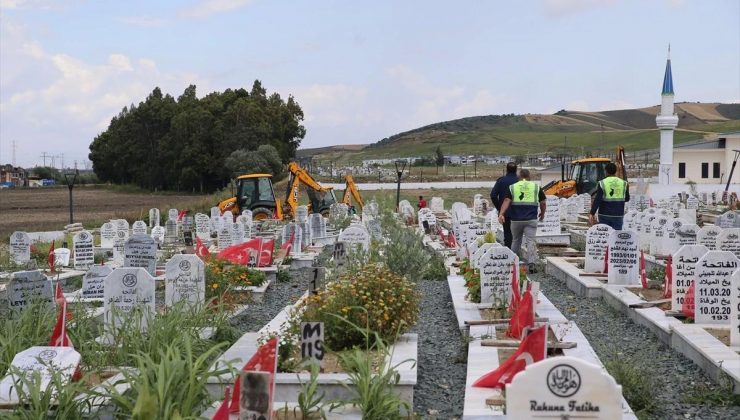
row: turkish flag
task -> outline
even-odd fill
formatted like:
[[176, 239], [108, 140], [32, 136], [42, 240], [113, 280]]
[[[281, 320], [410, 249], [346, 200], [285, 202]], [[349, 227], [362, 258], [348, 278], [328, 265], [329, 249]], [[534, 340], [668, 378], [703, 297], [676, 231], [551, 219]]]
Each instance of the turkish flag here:
[[672, 297], [672, 256], [668, 256], [666, 263], [665, 271], [664, 288], [663, 299], [667, 299]]
[[641, 249], [640, 254], [640, 279], [642, 284], [642, 288], [644, 289], [648, 289], [649, 288], [647, 280], [646, 267], [644, 253]]
[[281, 244], [280, 249], [281, 251], [285, 251], [284, 254], [286, 255], [291, 251], [293, 242], [295, 237], [295, 230], [291, 235], [289, 239]]
[[53, 239], [47, 258], [47, 262], [51, 272], [55, 272], [55, 256], [54, 252], [55, 248], [55, 242]]
[[224, 399], [222, 403], [214, 414], [211, 419], [214, 420], [229, 420], [229, 405], [231, 398], [230, 391], [230, 387], [225, 387]]
[[695, 318], [695, 282], [692, 282], [686, 293], [682, 304], [681, 311], [686, 317]]
[[206, 260], [210, 258], [210, 253], [207, 247], [205, 246], [200, 238], [198, 238], [196, 242], [196, 245], [194, 251], [196, 256], [200, 257], [202, 259]]
[[516, 270], [516, 264], [512, 262], [512, 279], [511, 283], [512, 293], [510, 304], [508, 310], [509, 314], [512, 315], [516, 312], [521, 300], [520, 287], [518, 278], [518, 274]]
[[533, 296], [532, 295], [531, 290], [526, 290], [515, 312], [512, 316], [509, 322], [509, 326], [507, 330], [507, 336], [520, 339], [525, 328], [534, 326]]
[[261, 241], [261, 243], [258, 260], [258, 267], [267, 267], [272, 265], [273, 261], [274, 245], [275, 241], [276, 240], [272, 239], [267, 241]]
[[609, 249], [608, 244], [605, 249], [604, 266], [603, 272], [604, 274], [608, 274], [608, 269], [609, 253]]
[[545, 325], [533, 330], [521, 343], [516, 352], [497, 368], [493, 371], [486, 374], [477, 380], [473, 385], [474, 387], [497, 388], [503, 389], [506, 384], [510, 383], [516, 374], [523, 370], [529, 365], [545, 359], [546, 355], [547, 335], [547, 326]]
[[70, 347], [75, 348], [67, 333], [66, 325], [67, 317], [67, 302], [62, 297], [61, 301], [58, 301], [59, 307], [59, 314], [48, 346], [61, 347]]
[[[272, 412], [272, 401], [274, 393], [275, 377], [277, 365], [278, 338], [273, 336], [269, 341], [262, 345], [243, 367], [241, 371], [252, 371], [267, 372], [271, 374], [270, 385], [270, 396], [269, 394], [270, 407], [269, 412]], [[240, 382], [240, 378], [237, 374], [229, 412], [234, 413], [239, 411]]]
[[262, 240], [261, 236], [256, 238], [243, 243], [233, 245], [226, 248], [217, 254], [218, 258], [227, 260], [233, 263], [243, 265], [248, 265], [250, 260], [250, 255], [252, 250], [259, 255]]
[[177, 221], [182, 221], [187, 213], [187, 210], [183, 210], [178, 212]]

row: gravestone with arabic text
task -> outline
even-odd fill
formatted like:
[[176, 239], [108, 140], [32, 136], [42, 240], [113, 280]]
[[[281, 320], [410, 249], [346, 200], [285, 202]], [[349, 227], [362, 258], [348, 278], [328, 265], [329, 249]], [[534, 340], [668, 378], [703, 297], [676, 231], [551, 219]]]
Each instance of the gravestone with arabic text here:
[[135, 311], [141, 311], [141, 327], [146, 329], [147, 319], [155, 314], [155, 280], [144, 268], [134, 268], [126, 267], [113, 270], [104, 280], [104, 312], [106, 325], [114, 327], [121, 325], [129, 314]]
[[519, 257], [508, 248], [502, 247], [490, 247], [479, 260], [481, 303], [491, 303], [496, 307], [508, 304], [511, 296], [512, 263], [518, 273], [519, 267]]
[[94, 264], [94, 250], [93, 235], [88, 231], [84, 230], [76, 233], [73, 238], [74, 262], [74, 269], [86, 269]]
[[632, 231], [618, 231], [614, 230], [610, 235], [608, 239], [609, 252], [608, 259], [608, 283], [622, 285], [639, 285], [639, 255], [638, 238], [636, 233]]
[[716, 226], [704, 226], [697, 232], [697, 243], [706, 246], [710, 251], [717, 250], [717, 242], [722, 229]]
[[10, 256], [12, 261], [17, 264], [24, 264], [30, 261], [31, 257], [30, 249], [31, 247], [31, 241], [29, 236], [26, 232], [16, 231], [10, 237]]
[[144, 234], [137, 234], [128, 239], [124, 246], [124, 267], [136, 267], [145, 269], [150, 275], [155, 276], [156, 274], [157, 248], [157, 244], [155, 240], [149, 236]]
[[165, 270], [165, 305], [172, 306], [181, 301], [185, 301], [192, 305], [203, 305], [205, 296], [205, 265], [201, 259], [195, 255], [191, 254], [176, 254], [166, 263]]
[[695, 323], [700, 324], [730, 324], [730, 310], [731, 284], [732, 276], [739, 266], [739, 260], [729, 251], [710, 251], [697, 261], [695, 272], [696, 276], [695, 295]]
[[87, 298], [104, 299], [105, 278], [113, 271], [111, 267], [104, 265], [94, 265], [84, 274], [82, 281], [82, 297]]
[[609, 237], [614, 230], [609, 226], [604, 224], [597, 224], [590, 227], [586, 233], [586, 239], [585, 258], [584, 271], [588, 273], [602, 273], [604, 270], [604, 259], [606, 255], [606, 248], [608, 244]]
[[52, 307], [54, 306], [52, 281], [44, 275], [42, 271], [38, 270], [32, 270], [30, 271], [20, 271], [12, 273], [7, 286], [8, 296], [8, 300], [10, 308], [16, 310], [23, 310], [34, 302], [45, 303]]
[[696, 264], [700, 258], [704, 256], [709, 250], [703, 245], [684, 245], [672, 256], [672, 294], [671, 298], [672, 310], [676, 311], [681, 310], [686, 293], [695, 279], [695, 274]]

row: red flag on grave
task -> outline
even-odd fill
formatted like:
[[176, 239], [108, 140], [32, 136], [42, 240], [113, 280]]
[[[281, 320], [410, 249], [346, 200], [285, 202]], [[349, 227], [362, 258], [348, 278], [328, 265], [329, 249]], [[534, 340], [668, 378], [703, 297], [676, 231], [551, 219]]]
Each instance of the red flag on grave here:
[[534, 322], [533, 299], [531, 291], [527, 290], [522, 297], [515, 313], [511, 317], [507, 331], [507, 336], [520, 339], [525, 328], [534, 326]]
[[231, 398], [230, 393], [230, 387], [227, 386], [225, 389], [224, 399], [222, 403], [214, 414], [211, 419], [214, 420], [229, 420], [229, 406]]
[[200, 238], [197, 238], [196, 245], [194, 251], [196, 256], [200, 257], [201, 259], [206, 260], [210, 258], [210, 253], [207, 247], [205, 246]]
[[262, 240], [261, 243], [258, 260], [258, 267], [266, 267], [271, 266], [273, 262], [274, 250], [274, 244], [276, 240], [272, 239], [267, 241]]
[[645, 260], [644, 251], [640, 250], [640, 260], [639, 264], [640, 268], [640, 279], [642, 284], [642, 288], [644, 289], [648, 289], [649, 288], [647, 279], [646, 266]]
[[672, 269], [672, 256], [669, 255], [666, 261], [665, 273], [664, 286], [663, 299], [667, 299], [672, 297], [672, 276], [673, 278]]
[[280, 250], [284, 252], [286, 255], [290, 252], [292, 248], [292, 244], [295, 238], [295, 231], [293, 231], [293, 232], [288, 240], [283, 242], [280, 247]]
[[604, 274], [608, 274], [608, 269], [609, 253], [609, 249], [608, 244], [605, 249], [604, 264], [603, 272]]
[[686, 293], [682, 304], [681, 311], [686, 317], [695, 318], [695, 283], [693, 280]]
[[250, 257], [252, 251], [258, 254], [262, 242], [262, 238], [258, 237], [243, 243], [233, 245], [226, 248], [217, 254], [218, 258], [227, 260], [233, 263], [243, 265], [249, 265]]
[[529, 365], [545, 359], [546, 355], [547, 343], [546, 337], [547, 331], [547, 326], [545, 325], [531, 331], [521, 343], [516, 352], [497, 368], [478, 379], [473, 385], [475, 387], [498, 388], [504, 389], [505, 384], [510, 383], [516, 374], [523, 370]]
[[[270, 413], [272, 406], [272, 401], [274, 393], [274, 385], [277, 363], [278, 337], [274, 337], [259, 347], [257, 351], [243, 367], [241, 371], [252, 371], [267, 372], [271, 374], [270, 385], [270, 393], [269, 397], [270, 405]], [[237, 375], [235, 383], [229, 411], [234, 413], [239, 411], [240, 382], [241, 378]]]
[[68, 315], [67, 314], [67, 303], [62, 296], [61, 301], [57, 301], [59, 308], [59, 314], [48, 346], [61, 347], [70, 347], [75, 348], [67, 333], [67, 329], [66, 324]]
[[516, 264], [512, 262], [512, 279], [511, 284], [512, 294], [510, 304], [508, 310], [509, 314], [512, 315], [516, 312], [521, 300], [520, 288], [517, 270], [516, 269]]
[[55, 242], [53, 239], [47, 258], [47, 263], [52, 273], [55, 272], [55, 256], [54, 252], [55, 248]]
[[182, 210], [178, 212], [177, 221], [182, 221], [187, 214], [187, 210]]

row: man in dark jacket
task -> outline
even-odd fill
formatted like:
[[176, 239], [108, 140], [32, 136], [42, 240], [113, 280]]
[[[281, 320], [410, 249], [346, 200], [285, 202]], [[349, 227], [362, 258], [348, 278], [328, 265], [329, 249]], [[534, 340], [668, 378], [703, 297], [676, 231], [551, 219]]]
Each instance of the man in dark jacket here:
[[[517, 164], [513, 162], [509, 162], [506, 167], [507, 174], [497, 179], [490, 195], [492, 203], [498, 212], [501, 213], [501, 207], [508, 192], [510, 186], [518, 182], [517, 171]], [[512, 244], [511, 218], [507, 215], [503, 224], [504, 238], [504, 245], [510, 249]]]
[[609, 162], [605, 168], [607, 177], [599, 182], [595, 196], [593, 200], [589, 218], [591, 224], [595, 224], [597, 221], [595, 216], [598, 210], [598, 223], [606, 224], [617, 230], [621, 230], [623, 226], [624, 209], [625, 203], [630, 200], [629, 190], [629, 186], [627, 182], [615, 176], [617, 169], [616, 164]]

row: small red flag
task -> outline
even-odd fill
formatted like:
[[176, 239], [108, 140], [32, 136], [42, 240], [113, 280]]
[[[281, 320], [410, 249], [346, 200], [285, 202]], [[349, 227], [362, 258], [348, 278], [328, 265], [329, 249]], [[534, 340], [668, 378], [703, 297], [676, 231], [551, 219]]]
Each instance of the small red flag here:
[[507, 335], [510, 337], [520, 339], [525, 328], [534, 326], [534, 322], [533, 299], [531, 291], [527, 290], [524, 294], [519, 305], [518, 306], [516, 312], [511, 317], [507, 331]]
[[285, 251], [286, 256], [292, 249], [292, 244], [295, 238], [295, 231], [294, 231], [288, 240], [283, 242], [280, 247], [281, 251]]
[[248, 265], [250, 260], [251, 251], [253, 251], [257, 254], [259, 254], [262, 238], [258, 237], [246, 242], [230, 246], [218, 253], [218, 258], [227, 260], [233, 263], [243, 265]]
[[48, 346], [61, 347], [70, 347], [75, 348], [67, 333], [66, 323], [67, 319], [67, 302], [62, 297], [62, 301], [58, 301], [59, 307], [59, 314]]
[[187, 210], [182, 210], [178, 212], [177, 221], [182, 221], [186, 215], [187, 214]]
[[609, 254], [609, 249], [608, 244], [605, 249], [604, 264], [603, 272], [604, 274], [608, 274], [608, 270]]
[[642, 288], [644, 289], [648, 289], [649, 288], [647, 279], [646, 266], [644, 254], [644, 253], [641, 249], [640, 254], [640, 279], [642, 284]]
[[229, 420], [229, 404], [231, 399], [230, 392], [230, 387], [225, 387], [224, 399], [222, 403], [214, 414], [211, 419], [214, 420]]
[[515, 263], [512, 263], [512, 280], [511, 282], [512, 294], [508, 310], [509, 314], [512, 315], [516, 312], [521, 300], [520, 287]]
[[274, 248], [274, 244], [275, 240], [272, 239], [267, 241], [261, 241], [259, 256], [258, 261], [258, 267], [267, 267], [272, 265], [273, 261]]
[[53, 239], [47, 258], [47, 262], [51, 272], [55, 272], [55, 256], [54, 252], [55, 248], [55, 242]]
[[[270, 406], [270, 413], [272, 410], [272, 402], [274, 391], [274, 384], [277, 365], [278, 337], [274, 337], [258, 348], [256, 352], [243, 367], [241, 371], [258, 371], [271, 373], [269, 402]], [[239, 411], [240, 381], [238, 374], [235, 383], [229, 411], [233, 413]]]
[[672, 256], [668, 256], [666, 263], [665, 271], [664, 288], [663, 299], [667, 299], [672, 297]]
[[517, 373], [523, 370], [529, 365], [545, 359], [546, 355], [547, 343], [546, 337], [547, 331], [547, 326], [545, 325], [533, 330], [521, 343], [516, 352], [497, 368], [493, 371], [486, 374], [477, 380], [473, 385], [474, 387], [497, 388], [503, 389], [506, 384], [510, 383]]
[[202, 259], [206, 260], [210, 258], [210, 253], [207, 247], [205, 246], [200, 238], [198, 238], [196, 242], [196, 245], [194, 251], [196, 256], [200, 257]]
[[681, 309], [681, 311], [686, 317], [695, 318], [695, 282], [692, 282], [685, 295]]

